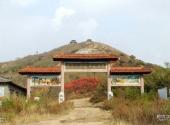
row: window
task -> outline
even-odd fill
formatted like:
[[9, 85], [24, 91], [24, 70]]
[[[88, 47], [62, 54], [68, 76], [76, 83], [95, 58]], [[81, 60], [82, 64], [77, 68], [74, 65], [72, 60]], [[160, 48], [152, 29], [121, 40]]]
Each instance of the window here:
[[4, 89], [5, 91], [4, 87], [0, 87], [0, 97], [3, 97], [5, 92]]

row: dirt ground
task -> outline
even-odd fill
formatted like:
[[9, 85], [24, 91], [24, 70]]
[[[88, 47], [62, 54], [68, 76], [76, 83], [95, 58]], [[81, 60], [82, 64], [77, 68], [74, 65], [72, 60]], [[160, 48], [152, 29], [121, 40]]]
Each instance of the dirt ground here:
[[122, 123], [115, 124], [112, 119], [111, 117], [111, 113], [109, 111], [105, 111], [101, 109], [97, 106], [92, 104], [89, 102], [89, 98], [85, 98], [83, 99], [78, 99], [72, 100], [74, 104], [74, 109], [72, 110], [67, 114], [60, 116], [53, 120], [42, 121], [34, 123], [26, 124], [29, 125], [126, 125]]

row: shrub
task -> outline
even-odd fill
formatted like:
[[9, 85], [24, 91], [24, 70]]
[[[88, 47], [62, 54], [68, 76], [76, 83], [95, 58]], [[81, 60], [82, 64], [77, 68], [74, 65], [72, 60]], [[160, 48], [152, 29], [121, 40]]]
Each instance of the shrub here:
[[71, 83], [66, 83], [65, 85], [65, 89], [68, 90], [72, 91], [76, 93], [83, 93], [90, 92], [95, 90], [99, 82], [97, 79], [93, 78], [83, 78], [76, 80], [69, 82]]
[[22, 97], [18, 98], [18, 97], [14, 95], [15, 96], [11, 96], [13, 97], [9, 99], [4, 99], [2, 102], [2, 106], [0, 108], [1, 109], [5, 112], [11, 112], [18, 113], [22, 111], [26, 108], [26, 105], [24, 97]]
[[95, 92], [94, 93], [90, 100], [90, 102], [95, 103], [97, 103], [103, 101], [107, 98], [107, 83], [105, 82], [103, 82], [99, 84], [98, 85]]
[[140, 89], [135, 87], [129, 88], [131, 87], [126, 87], [125, 90], [125, 97], [132, 100], [138, 98], [141, 94]]
[[152, 91], [157, 91], [157, 89], [164, 87], [170, 87], [170, 76], [169, 78], [170, 74], [170, 70], [169, 68], [165, 68], [159, 67], [158, 68], [154, 68], [151, 74], [144, 77], [145, 79], [145, 89], [147, 92]]

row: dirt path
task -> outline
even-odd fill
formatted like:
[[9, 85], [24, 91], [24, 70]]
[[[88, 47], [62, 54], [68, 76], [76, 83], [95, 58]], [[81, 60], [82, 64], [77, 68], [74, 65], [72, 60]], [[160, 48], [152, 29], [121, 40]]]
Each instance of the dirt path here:
[[104, 111], [99, 108], [98, 107], [93, 105], [88, 101], [90, 99], [86, 98], [84, 99], [79, 99], [73, 100], [74, 105], [74, 109], [71, 111], [66, 115], [65, 115], [58, 117], [54, 120], [42, 121], [37, 123], [27, 124], [30, 125], [112, 125], [110, 124], [115, 125], [110, 122], [111, 117], [111, 113], [107, 111]]

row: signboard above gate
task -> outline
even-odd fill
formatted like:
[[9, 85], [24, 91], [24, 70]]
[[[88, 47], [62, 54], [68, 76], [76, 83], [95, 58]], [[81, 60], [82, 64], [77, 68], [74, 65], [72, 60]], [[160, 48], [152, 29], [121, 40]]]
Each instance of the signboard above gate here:
[[74, 62], [68, 62], [66, 63], [65, 64], [65, 69], [106, 69], [107, 68], [107, 64], [103, 62], [104, 63], [100, 62], [97, 62], [93, 63], [95, 62], [91, 63], [93, 62], [89, 63], [85, 63], [81, 62], [78, 63]]

